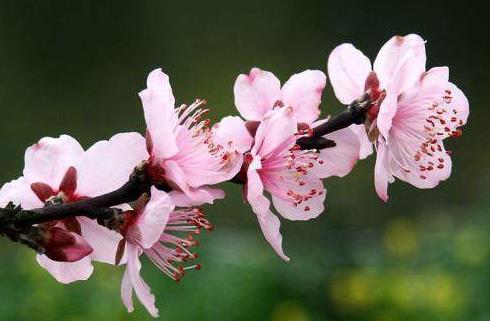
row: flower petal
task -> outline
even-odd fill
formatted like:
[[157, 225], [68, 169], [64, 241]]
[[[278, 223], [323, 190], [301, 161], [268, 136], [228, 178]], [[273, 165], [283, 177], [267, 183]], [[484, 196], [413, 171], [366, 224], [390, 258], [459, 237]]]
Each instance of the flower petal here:
[[289, 257], [287, 257], [283, 251], [282, 246], [282, 236], [280, 233], [280, 222], [277, 216], [270, 211], [268, 211], [264, 214], [257, 215], [258, 220], [262, 231], [264, 236], [269, 243], [279, 256], [285, 261], [289, 261]]
[[34, 193], [31, 188], [31, 183], [24, 177], [20, 177], [20, 178], [4, 184], [0, 190], [0, 206], [5, 207], [11, 201], [14, 205], [21, 205], [25, 209], [29, 209], [41, 207], [44, 205]]
[[76, 217], [80, 224], [82, 235], [92, 247], [93, 251], [90, 256], [92, 260], [109, 264], [115, 264], [116, 253], [119, 242], [122, 240], [122, 236], [116, 232], [108, 229], [100, 225], [94, 220], [84, 217]]
[[45, 255], [37, 255], [37, 259], [38, 263], [52, 275], [57, 281], [61, 283], [68, 284], [77, 281], [83, 280], [87, 280], [91, 275], [93, 271], [93, 267], [89, 256], [75, 262], [60, 262], [54, 261], [50, 259]]
[[189, 201], [196, 203], [204, 204], [205, 203], [212, 204], [215, 199], [215, 194], [210, 192], [205, 188], [199, 187], [195, 188], [190, 186], [188, 181], [189, 177], [182, 169], [177, 162], [172, 160], [167, 160], [164, 164], [166, 178], [174, 184], [188, 197]]
[[[178, 207], [189, 207], [200, 206], [208, 202], [193, 199], [189, 198], [185, 193], [179, 191], [175, 191], [168, 192], [173, 204]], [[224, 199], [225, 193], [223, 190], [211, 188], [207, 186], [199, 187], [199, 193], [207, 193], [207, 195], [202, 199], [207, 200], [212, 200], [211, 203], [212, 204], [214, 200], [220, 199]]]
[[109, 140], [99, 141], [89, 148], [81, 158], [78, 174], [78, 193], [84, 196], [88, 196], [92, 197], [113, 191], [125, 184], [133, 171], [141, 162], [147, 160], [149, 156], [146, 150], [145, 144], [145, 140], [139, 133], [121, 133], [110, 138]]
[[358, 138], [360, 145], [359, 159], [365, 159], [373, 153], [373, 144], [369, 139], [366, 130], [366, 126], [363, 124], [358, 125], [354, 124], [348, 127], [355, 133]]
[[297, 139], [294, 135], [297, 131], [297, 123], [292, 107], [285, 107], [283, 108], [277, 108], [267, 113], [257, 130], [255, 137], [255, 142], [251, 152], [254, 155], [258, 155], [262, 158], [267, 158], [268, 155], [278, 149], [283, 148], [285, 144], [288, 145], [292, 144]]
[[320, 114], [319, 106], [321, 102], [321, 96], [326, 84], [326, 77], [324, 73], [318, 70], [307, 70], [293, 75], [283, 86], [281, 91], [282, 95], [282, 101], [284, 105], [293, 107], [296, 117], [298, 122], [302, 122], [310, 124], [318, 118]]
[[389, 183], [393, 182], [393, 178], [391, 172], [389, 164], [389, 155], [387, 149], [386, 142], [380, 141], [377, 148], [377, 155], [375, 167], [375, 188], [378, 195], [382, 200], [386, 202], [389, 197], [387, 192]]
[[178, 120], [175, 110], [175, 99], [169, 82], [169, 78], [160, 68], [154, 70], [148, 75], [147, 82], [147, 88], [139, 93], [143, 105], [144, 115], [149, 133], [152, 143], [152, 155], [161, 158], [167, 158], [172, 156], [178, 152], [175, 128], [177, 126]]
[[58, 188], [68, 168], [72, 166], [76, 168], [83, 153], [83, 149], [75, 139], [67, 135], [62, 135], [58, 138], [44, 137], [37, 143], [27, 149], [25, 155], [24, 177], [32, 183], [39, 182], [47, 184], [54, 188]]
[[159, 239], [163, 232], [167, 223], [170, 214], [174, 209], [175, 207], [172, 203], [170, 198], [166, 192], [158, 190], [156, 187], [152, 186], [151, 191], [151, 196], [150, 200], [146, 205], [142, 213], [138, 218], [136, 224], [139, 230], [141, 238], [140, 239], [140, 245], [145, 249], [151, 248]]
[[250, 134], [245, 125], [245, 123], [240, 117], [236, 116], [228, 116], [223, 118], [220, 122], [214, 125], [212, 129], [212, 139], [214, 144], [220, 145], [227, 149], [231, 149], [236, 151], [240, 153], [244, 153], [250, 150], [253, 141], [253, 137]]
[[356, 99], [358, 99], [364, 92], [366, 79], [372, 68], [370, 61], [365, 55], [351, 44], [345, 43], [335, 48], [330, 55], [328, 59], [328, 72], [329, 78], [337, 98], [342, 104], [347, 105]]
[[301, 204], [294, 205], [288, 198], [286, 194], [284, 197], [278, 197], [278, 195], [272, 194], [272, 199], [274, 206], [280, 215], [289, 220], [298, 220], [302, 221], [309, 220], [318, 216], [325, 211], [324, 203], [326, 196], [326, 190], [324, 188], [321, 180], [310, 177], [304, 177], [301, 181], [305, 184], [301, 186], [295, 186], [290, 189], [297, 193], [306, 194], [314, 191], [314, 195], [310, 198], [301, 202]]
[[380, 50], [374, 63], [373, 68], [377, 75], [380, 81], [380, 87], [387, 89], [391, 81], [396, 96], [410, 88], [418, 81], [425, 70], [426, 57], [425, 48], [425, 41], [419, 36], [415, 34], [411, 34], [403, 37], [399, 36], [395, 36], [386, 42]]
[[353, 168], [359, 158], [361, 144], [357, 136], [351, 128], [345, 128], [324, 136], [326, 138], [335, 142], [335, 147], [323, 149], [319, 151], [319, 162], [315, 163], [315, 166], [309, 170], [320, 178], [326, 178], [332, 176], [337, 176], [342, 177], [348, 174]]
[[141, 265], [139, 258], [138, 248], [127, 243], [126, 249], [128, 260], [121, 287], [121, 297], [129, 312], [133, 312], [132, 291], [133, 288], [137, 297], [150, 314], [152, 316], [156, 318], [159, 312], [155, 305], [155, 298], [151, 291], [150, 287], [143, 280], [140, 275]]
[[248, 120], [253, 120], [260, 121], [268, 111], [272, 110], [276, 101], [280, 100], [280, 82], [273, 73], [256, 68], [252, 68], [248, 76], [244, 74], [239, 75], [235, 82], [234, 88], [235, 104], [242, 117]]

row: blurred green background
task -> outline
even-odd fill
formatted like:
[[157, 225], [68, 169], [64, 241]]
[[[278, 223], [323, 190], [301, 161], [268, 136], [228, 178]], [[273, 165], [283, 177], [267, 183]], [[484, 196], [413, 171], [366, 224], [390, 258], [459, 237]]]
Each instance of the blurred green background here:
[[[229, 198], [206, 210], [218, 229], [201, 237], [201, 271], [190, 273], [178, 284], [165, 277], [148, 262], [144, 262], [143, 275], [155, 293], [162, 320], [218, 321], [222, 320], [321, 321], [365, 320], [388, 321], [490, 321], [489, 150], [489, 48], [487, 11], [468, 3], [452, 6], [449, 2], [337, 1], [168, 1], [10, 1], [0, 0], [0, 80], [1, 138], [0, 181], [5, 182], [21, 175], [24, 149], [43, 136], [70, 134], [87, 146], [121, 131], [144, 131], [144, 123], [137, 93], [144, 87], [146, 74], [159, 65], [170, 75], [178, 103], [190, 102], [197, 97], [208, 98], [214, 121], [223, 115], [235, 114], [232, 87], [236, 76], [255, 66], [272, 71], [284, 81], [293, 73], [310, 68], [326, 71], [326, 58], [334, 47], [343, 42], [352, 42], [373, 59], [382, 44], [394, 34], [420, 33], [427, 40], [428, 66], [449, 65], [452, 79], [470, 98], [471, 118], [462, 137], [447, 143], [453, 153], [453, 176], [434, 190], [420, 190], [398, 182], [390, 187], [391, 200], [385, 205], [376, 196], [373, 186], [373, 159], [361, 162], [346, 179], [328, 179], [328, 210], [316, 220], [308, 222], [283, 222], [284, 249], [293, 260], [283, 263], [266, 244], [249, 207], [242, 204], [239, 186], [225, 185]], [[122, 270], [100, 264], [90, 281], [66, 286], [57, 283], [35, 263], [34, 252], [1, 238], [0, 243], [0, 320], [61, 320], [66, 321], [151, 320], [139, 303], [134, 314], [127, 314], [119, 298]], [[323, 116], [341, 110], [328, 85], [322, 104]]]

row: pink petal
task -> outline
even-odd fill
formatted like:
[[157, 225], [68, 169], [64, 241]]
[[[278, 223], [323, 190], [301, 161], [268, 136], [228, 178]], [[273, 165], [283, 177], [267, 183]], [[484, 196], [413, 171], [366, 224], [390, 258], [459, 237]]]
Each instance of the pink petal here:
[[142, 213], [138, 218], [136, 224], [140, 233], [140, 245], [145, 249], [151, 248], [159, 239], [163, 232], [167, 223], [170, 214], [174, 209], [175, 206], [172, 203], [170, 198], [166, 192], [158, 190], [154, 185], [151, 189], [151, 196], [150, 200], [146, 205]]
[[282, 246], [282, 237], [280, 233], [280, 222], [276, 215], [275, 215], [270, 211], [268, 211], [264, 214], [257, 215], [258, 220], [262, 231], [264, 236], [269, 243], [279, 256], [285, 261], [289, 261], [289, 257], [287, 257], [283, 251]]
[[451, 91], [452, 100], [450, 105], [452, 109], [457, 111], [458, 118], [462, 121], [462, 124], [459, 124], [460, 126], [466, 124], [467, 120], [469, 116], [469, 103], [467, 98], [463, 92], [455, 85], [451, 83], [449, 83], [449, 88]]
[[373, 69], [377, 74], [380, 81], [381, 88], [387, 89], [391, 81], [395, 91], [394, 95], [398, 95], [414, 85], [420, 78], [425, 69], [426, 58], [425, 49], [425, 41], [419, 36], [415, 34], [411, 34], [404, 37], [398, 36], [393, 37], [381, 48], [373, 65]]
[[146, 150], [145, 144], [145, 140], [139, 133], [121, 133], [112, 137], [107, 141], [99, 141], [89, 148], [81, 158], [78, 174], [78, 191], [81, 195], [93, 197], [110, 192], [124, 185], [135, 168], [143, 161], [147, 160], [149, 156]]
[[0, 190], [0, 206], [5, 207], [10, 201], [15, 205], [21, 205], [25, 209], [30, 209], [40, 207], [44, 205], [39, 199], [33, 192], [31, 188], [31, 183], [24, 177], [20, 177], [20, 178], [4, 184]]
[[235, 104], [242, 117], [248, 120], [253, 120], [260, 121], [268, 111], [272, 110], [273, 107], [280, 98], [280, 82], [273, 73], [261, 70], [258, 68], [253, 68], [248, 75], [242, 74], [237, 77], [234, 87]]
[[[439, 184], [442, 181], [446, 180], [450, 177], [452, 168], [452, 162], [450, 156], [447, 154], [445, 149], [441, 149], [443, 150], [434, 152], [432, 158], [434, 165], [432, 170], [426, 170], [421, 172], [417, 166], [420, 164], [414, 164], [409, 173], [402, 168], [393, 160], [391, 166], [393, 173], [393, 175], [399, 179], [408, 183], [418, 188], [424, 189], [433, 188]], [[438, 168], [439, 164], [443, 164], [443, 168]], [[438, 160], [442, 160], [442, 163]]]
[[387, 90], [387, 94], [380, 106], [379, 112], [376, 121], [376, 126], [381, 134], [385, 140], [389, 140], [389, 135], [392, 124], [393, 119], [397, 113], [398, 109], [397, 96], [393, 90]]
[[329, 78], [337, 98], [342, 104], [347, 105], [356, 99], [358, 99], [364, 92], [366, 79], [372, 68], [370, 61], [365, 55], [351, 44], [346, 43], [335, 48], [330, 55], [328, 59], [328, 72]]
[[210, 192], [205, 188], [199, 187], [195, 188], [190, 186], [188, 180], [190, 179], [188, 175], [183, 171], [179, 164], [175, 161], [169, 160], [164, 163], [166, 178], [176, 185], [188, 198], [190, 202], [198, 203], [202, 204], [207, 203], [212, 204], [215, 199], [215, 194]]
[[365, 159], [373, 153], [373, 144], [369, 139], [366, 130], [366, 126], [363, 124], [358, 125], [354, 124], [348, 127], [355, 133], [358, 138], [360, 145], [359, 159]]
[[250, 134], [245, 125], [245, 123], [240, 117], [234, 116], [228, 116], [223, 118], [220, 122], [214, 125], [212, 129], [213, 135], [212, 137], [214, 144], [220, 145], [227, 149], [231, 149], [236, 151], [240, 153], [244, 153], [250, 150], [253, 141], [253, 137]]
[[202, 199], [207, 201], [202, 201], [189, 198], [185, 193], [178, 191], [172, 191], [168, 193], [171, 199], [173, 204], [178, 207], [189, 207], [200, 206], [204, 204], [211, 199], [211, 205], [214, 200], [220, 199], [224, 199], [225, 193], [223, 190], [211, 188], [207, 186], [199, 187], [199, 193], [207, 193], [207, 195]]
[[121, 294], [122, 300], [129, 312], [133, 312], [132, 291], [133, 290], [140, 301], [150, 314], [152, 317], [158, 317], [158, 310], [155, 306], [155, 298], [151, 291], [150, 287], [143, 280], [140, 275], [141, 265], [139, 258], [138, 248], [127, 243], [126, 249], [128, 260], [125, 273], [124, 274], [121, 287]]
[[67, 262], [57, 262], [50, 259], [45, 255], [37, 255], [37, 260], [41, 267], [47, 270], [57, 281], [61, 283], [68, 284], [77, 281], [86, 280], [92, 275], [93, 269], [90, 258], [86, 257], [76, 262], [69, 263]]
[[320, 162], [315, 164], [315, 165], [310, 171], [320, 178], [326, 178], [332, 176], [337, 176], [342, 177], [348, 174], [353, 168], [359, 158], [360, 150], [361, 145], [357, 135], [349, 128], [345, 128], [324, 136], [325, 138], [335, 141], [336, 146], [332, 148], [328, 148], [320, 150], [319, 155]]
[[262, 158], [267, 158], [268, 155], [279, 149], [283, 149], [285, 144], [289, 146], [295, 139], [294, 135], [297, 131], [297, 123], [292, 107], [285, 107], [283, 108], [277, 108], [267, 114], [259, 126], [255, 136], [255, 142], [251, 152], [254, 155], [258, 155]]
[[260, 158], [256, 156], [252, 161], [249, 166], [247, 170], [246, 195], [247, 200], [251, 205], [254, 212], [258, 215], [265, 215], [268, 211], [270, 206], [270, 202], [264, 195], [264, 187], [260, 177], [257, 170], [261, 168]]
[[391, 172], [389, 164], [389, 155], [387, 151], [386, 143], [380, 141], [377, 148], [377, 155], [375, 167], [375, 188], [378, 195], [382, 200], [386, 202], [389, 197], [387, 192], [389, 183], [393, 182], [393, 178]]
[[272, 199], [274, 206], [280, 215], [289, 220], [300, 220], [302, 221], [309, 220], [318, 216], [325, 211], [324, 203], [326, 196], [326, 191], [324, 188], [321, 180], [310, 177], [304, 177], [303, 181], [306, 183], [302, 186], [294, 186], [294, 192], [298, 193], [307, 194], [311, 191], [315, 191], [316, 195], [311, 198], [302, 202], [301, 204], [295, 205], [291, 202], [285, 194], [284, 197], [278, 197], [278, 195], [272, 194]]
[[155, 69], [148, 75], [147, 82], [147, 88], [139, 93], [140, 97], [142, 101], [147, 128], [151, 138], [153, 149], [151, 154], [159, 158], [167, 158], [172, 156], [178, 152], [175, 129], [177, 125], [178, 119], [175, 113], [175, 99], [169, 81], [169, 77], [159, 69]]
[[293, 107], [296, 117], [298, 122], [302, 122], [310, 124], [318, 118], [320, 114], [319, 106], [321, 102], [321, 96], [326, 84], [326, 77], [323, 72], [316, 70], [307, 70], [300, 73], [293, 75], [283, 86], [281, 91], [282, 95], [282, 101], [284, 105]]
[[93, 252], [90, 256], [92, 260], [109, 264], [115, 264], [116, 251], [119, 243], [122, 239], [122, 236], [116, 232], [108, 229], [100, 225], [94, 220], [84, 217], [78, 217], [81, 229], [81, 234], [93, 248]]
[[246, 196], [247, 200], [256, 214], [261, 228], [265, 238], [280, 257], [287, 261], [290, 259], [284, 254], [282, 248], [282, 237], [279, 231], [280, 225], [279, 219], [269, 210], [270, 202], [263, 194], [264, 188], [257, 170], [261, 168], [260, 159], [257, 157], [252, 160], [247, 171]]
[[37, 143], [27, 149], [25, 155], [25, 162], [24, 175], [30, 182], [41, 182], [49, 185], [52, 187], [58, 187], [62, 180], [68, 168], [72, 166], [77, 167], [80, 159], [84, 151], [78, 142], [73, 138], [67, 135], [63, 135], [58, 138], [53, 138], [47, 137], [42, 139]]

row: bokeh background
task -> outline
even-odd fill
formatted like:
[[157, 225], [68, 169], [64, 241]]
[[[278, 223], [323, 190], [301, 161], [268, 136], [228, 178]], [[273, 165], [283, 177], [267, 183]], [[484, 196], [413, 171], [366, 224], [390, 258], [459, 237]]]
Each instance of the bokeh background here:
[[[178, 103], [190, 102], [197, 97], [208, 98], [214, 121], [223, 115], [235, 114], [232, 87], [236, 76], [256, 66], [272, 71], [284, 81], [292, 74], [310, 68], [326, 71], [326, 60], [330, 51], [341, 42], [352, 42], [373, 59], [382, 44], [394, 34], [420, 33], [427, 40], [428, 66], [447, 65], [451, 67], [451, 78], [468, 95], [471, 105], [471, 118], [462, 137], [447, 144], [454, 153], [453, 176], [434, 190], [420, 190], [398, 182], [390, 187], [391, 200], [385, 205], [376, 196], [373, 186], [373, 159], [360, 162], [347, 179], [328, 179], [328, 210], [316, 220], [308, 222], [283, 222], [284, 249], [293, 260], [283, 263], [266, 244], [249, 207], [243, 204], [239, 186], [223, 185], [230, 197], [206, 210], [218, 229], [201, 237], [201, 271], [190, 273], [178, 284], [165, 277], [148, 262], [144, 262], [143, 275], [156, 295], [162, 320], [203, 321], [237, 320], [306, 321], [430, 321], [490, 321], [489, 152], [489, 43], [486, 11], [468, 3], [456, 6], [448, 2], [338, 1], [150, 1], [10, 1], [0, 0], [0, 181], [5, 182], [21, 175], [24, 149], [44, 136], [73, 135], [86, 146], [121, 131], [144, 131], [144, 124], [137, 92], [143, 88], [147, 72], [160, 65], [170, 76]], [[65, 286], [57, 283], [35, 263], [34, 252], [1, 238], [0, 243], [0, 320], [61, 320], [66, 321], [151, 320], [140, 304], [132, 315], [127, 314], [118, 296], [122, 270], [100, 264], [90, 281]], [[325, 116], [342, 110], [329, 85], [324, 94], [322, 111]]]

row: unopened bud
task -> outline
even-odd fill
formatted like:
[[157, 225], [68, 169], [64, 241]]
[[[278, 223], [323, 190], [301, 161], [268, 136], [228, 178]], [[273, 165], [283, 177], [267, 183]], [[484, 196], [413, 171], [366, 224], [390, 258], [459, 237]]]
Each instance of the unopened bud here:
[[53, 227], [46, 231], [44, 249], [45, 247], [45, 253], [51, 260], [62, 262], [73, 262], [78, 261], [92, 253], [93, 249], [88, 243], [88, 242], [79, 235], [73, 232], [68, 231], [58, 227]]

